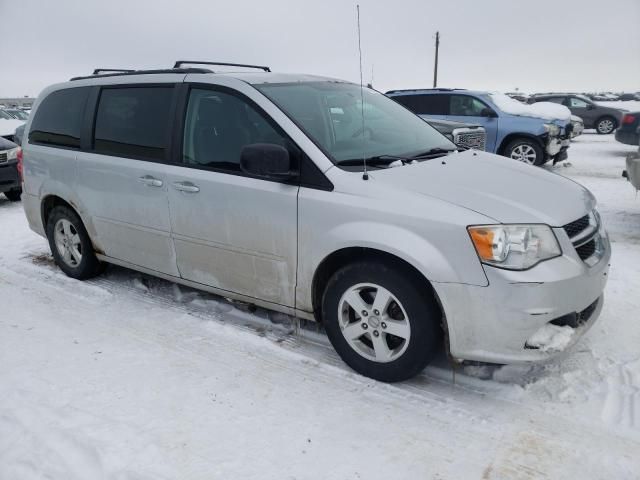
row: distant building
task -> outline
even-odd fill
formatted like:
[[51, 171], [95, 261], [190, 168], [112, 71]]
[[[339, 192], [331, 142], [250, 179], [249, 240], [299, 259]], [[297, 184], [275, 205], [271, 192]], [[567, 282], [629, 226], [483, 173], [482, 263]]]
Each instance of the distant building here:
[[35, 100], [34, 98], [26, 97], [22, 97], [18, 98], [0, 98], [0, 105], [9, 108], [13, 107], [24, 108], [31, 108]]

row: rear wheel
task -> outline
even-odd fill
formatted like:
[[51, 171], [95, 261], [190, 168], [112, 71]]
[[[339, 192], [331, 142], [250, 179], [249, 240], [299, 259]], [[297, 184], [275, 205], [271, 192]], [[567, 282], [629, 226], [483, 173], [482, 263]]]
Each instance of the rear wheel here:
[[611, 117], [601, 117], [596, 123], [596, 130], [598, 134], [610, 134], [614, 131], [617, 126], [615, 119]]
[[21, 197], [22, 191], [21, 189], [17, 189], [9, 191], [8, 191], [3, 194], [7, 197], [8, 201], [15, 202], [20, 201]]
[[381, 263], [363, 262], [349, 265], [336, 272], [328, 282], [322, 301], [323, 321], [329, 338], [341, 358], [352, 368], [363, 375], [385, 382], [395, 382], [409, 379], [424, 369], [442, 344], [441, 314], [433, 295], [425, 293], [426, 288], [404, 272]]
[[65, 206], [57, 206], [51, 212], [47, 222], [46, 231], [52, 254], [57, 265], [70, 277], [83, 280], [94, 277], [103, 271], [104, 265], [96, 258], [90, 238], [80, 218], [76, 212]]
[[523, 138], [517, 138], [517, 139], [510, 141], [504, 149], [504, 155], [510, 158], [532, 165], [542, 165], [544, 162], [544, 153], [540, 145], [531, 139]]

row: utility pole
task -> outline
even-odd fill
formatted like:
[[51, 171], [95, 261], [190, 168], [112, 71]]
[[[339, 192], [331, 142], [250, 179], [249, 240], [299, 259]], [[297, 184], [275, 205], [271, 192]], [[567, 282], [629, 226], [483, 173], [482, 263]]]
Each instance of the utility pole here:
[[436, 32], [435, 43], [435, 54], [434, 73], [433, 88], [437, 88], [438, 63], [438, 57], [439, 45], [440, 41], [439, 38], [439, 31]]

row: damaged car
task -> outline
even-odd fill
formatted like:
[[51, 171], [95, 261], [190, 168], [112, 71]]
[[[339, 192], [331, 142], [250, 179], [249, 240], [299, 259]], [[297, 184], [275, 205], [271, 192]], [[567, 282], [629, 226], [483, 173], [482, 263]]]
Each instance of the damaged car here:
[[547, 104], [533, 108], [503, 94], [456, 89], [437, 88], [437, 89], [391, 90], [385, 94], [424, 119], [449, 120], [479, 124], [486, 130], [486, 150], [533, 165], [541, 165], [551, 160], [555, 163], [566, 159], [572, 130], [569, 110], [557, 105]]
[[[343, 360], [358, 373], [392, 383], [416, 376], [444, 347], [452, 359], [505, 363], [538, 362], [571, 347], [596, 321], [602, 309], [611, 249], [593, 194], [577, 183], [554, 173], [475, 149], [461, 149], [422, 119], [385, 95], [349, 82], [316, 76], [272, 73], [268, 67], [241, 65], [255, 72], [213, 73], [208, 67], [217, 63], [177, 62], [171, 69], [90, 75], [48, 87], [39, 95], [25, 130], [22, 203], [30, 228], [47, 239], [57, 266], [70, 277], [82, 280], [101, 274], [107, 264], [115, 264], [242, 302], [322, 323], [333, 346]], [[565, 132], [566, 124], [522, 118], [523, 124], [538, 125], [539, 149]], [[507, 124], [514, 121], [488, 97], [482, 96], [486, 117]], [[516, 142], [492, 131], [489, 150]]]

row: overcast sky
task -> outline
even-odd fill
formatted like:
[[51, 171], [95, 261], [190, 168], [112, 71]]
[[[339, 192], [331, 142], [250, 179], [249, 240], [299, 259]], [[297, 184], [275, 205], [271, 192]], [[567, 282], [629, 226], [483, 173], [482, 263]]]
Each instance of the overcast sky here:
[[[46, 85], [91, 72], [94, 67], [149, 68], [170, 67], [177, 58], [267, 64], [275, 71], [312, 73], [359, 81], [355, 2], [343, 0], [222, 0], [0, 0], [0, 18], [4, 27], [0, 45], [0, 96], [37, 95]], [[441, 31], [439, 86], [511, 91], [517, 88], [524, 91], [640, 91], [640, 0], [610, 0], [606, 2], [589, 0], [438, 0], [360, 0], [365, 83], [372, 80], [377, 89], [428, 87], [432, 84], [435, 30]]]

